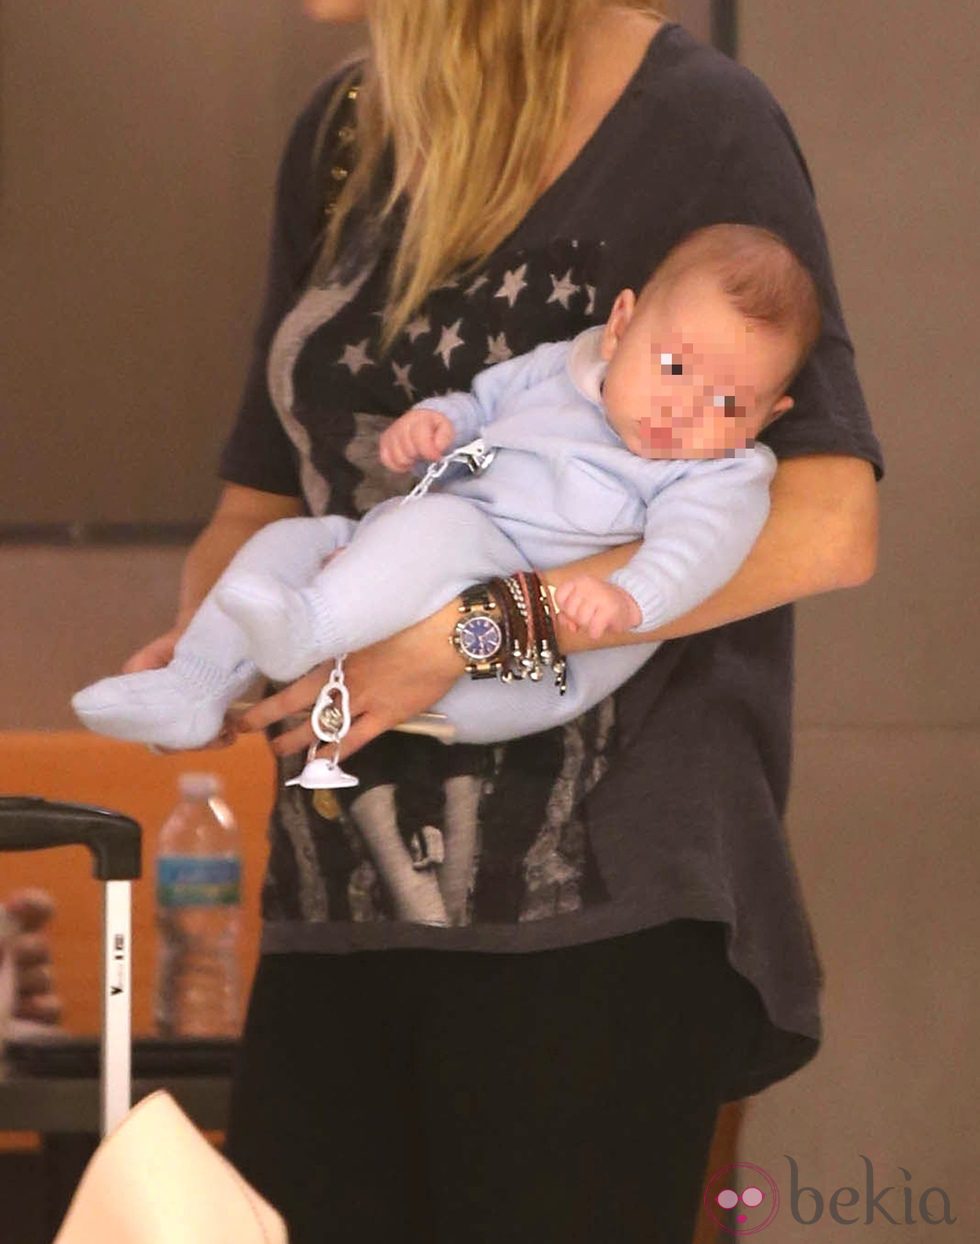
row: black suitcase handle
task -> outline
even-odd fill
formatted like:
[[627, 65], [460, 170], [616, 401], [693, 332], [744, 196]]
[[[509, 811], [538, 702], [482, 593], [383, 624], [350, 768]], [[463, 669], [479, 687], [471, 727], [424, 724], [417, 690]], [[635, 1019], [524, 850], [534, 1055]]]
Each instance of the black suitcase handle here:
[[101, 881], [137, 879], [141, 874], [141, 828], [135, 820], [120, 813], [89, 805], [48, 801], [38, 797], [0, 796], [0, 851], [22, 851], [77, 844], [88, 846], [93, 856], [93, 875]]

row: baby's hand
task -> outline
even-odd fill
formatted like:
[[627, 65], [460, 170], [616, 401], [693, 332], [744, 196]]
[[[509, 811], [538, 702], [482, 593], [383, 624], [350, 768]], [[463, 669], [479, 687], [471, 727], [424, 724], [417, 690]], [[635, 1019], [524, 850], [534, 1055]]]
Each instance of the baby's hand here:
[[564, 621], [573, 632], [583, 626], [593, 640], [608, 632], [621, 632], [639, 624], [642, 616], [639, 606], [630, 594], [617, 586], [584, 573], [566, 581], [555, 590], [555, 599], [560, 610], [559, 621]]
[[442, 457], [451, 444], [454, 436], [454, 427], [450, 420], [440, 412], [420, 407], [411, 409], [394, 421], [379, 437], [379, 455], [382, 465], [393, 472], [406, 472], [420, 457], [433, 461]]

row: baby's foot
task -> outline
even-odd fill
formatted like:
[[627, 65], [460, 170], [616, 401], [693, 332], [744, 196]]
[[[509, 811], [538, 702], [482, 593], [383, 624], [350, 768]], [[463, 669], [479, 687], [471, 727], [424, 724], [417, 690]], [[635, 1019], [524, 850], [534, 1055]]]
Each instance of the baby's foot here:
[[213, 741], [221, 731], [227, 708], [245, 689], [255, 676], [255, 669], [242, 663], [232, 675], [177, 655], [168, 667], [105, 678], [83, 689], [72, 698], [72, 708], [83, 724], [92, 731], [118, 739], [148, 743], [174, 749], [197, 748]]
[[300, 677], [329, 655], [317, 640], [314, 616], [303, 592], [286, 586], [270, 575], [242, 572], [216, 587], [215, 598], [219, 606], [234, 619], [245, 633], [250, 657], [262, 672], [276, 681], [289, 682]]

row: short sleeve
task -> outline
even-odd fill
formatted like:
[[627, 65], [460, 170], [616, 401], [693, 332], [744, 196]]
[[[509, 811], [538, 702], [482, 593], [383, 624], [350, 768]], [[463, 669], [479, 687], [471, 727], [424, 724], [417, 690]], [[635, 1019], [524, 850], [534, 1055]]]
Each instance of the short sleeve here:
[[788, 390], [795, 406], [765, 429], [758, 439], [769, 445], [779, 459], [819, 453], [850, 455], [871, 461], [877, 480], [885, 473], [881, 448], [873, 428], [855, 366], [855, 353], [843, 317], [827, 243], [810, 174], [788, 119], [761, 80], [742, 67], [735, 83], [729, 77], [723, 99], [719, 99], [716, 117], [722, 132], [711, 152], [708, 166], [683, 211], [684, 233], [709, 224], [727, 222], [754, 224], [772, 230], [792, 247], [815, 276], [823, 312], [823, 332], [807, 361]]
[[297, 457], [270, 398], [266, 375], [268, 351], [277, 328], [295, 302], [307, 273], [319, 236], [319, 210], [313, 166], [313, 153], [319, 122], [335, 88], [351, 67], [346, 63], [318, 86], [291, 128], [278, 166], [268, 257], [264, 299], [253, 336], [252, 351], [243, 390], [230, 433], [219, 456], [218, 475], [223, 480], [278, 494], [298, 496], [302, 495]]

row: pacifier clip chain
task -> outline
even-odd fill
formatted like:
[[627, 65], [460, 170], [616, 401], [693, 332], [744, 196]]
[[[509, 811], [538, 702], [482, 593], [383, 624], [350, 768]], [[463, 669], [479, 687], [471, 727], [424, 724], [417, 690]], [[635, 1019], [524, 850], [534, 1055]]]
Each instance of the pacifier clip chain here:
[[[308, 750], [305, 765], [299, 776], [285, 782], [287, 786], [298, 785], [307, 789], [332, 789], [359, 785], [359, 778], [342, 770], [339, 762], [340, 744], [350, 729], [349, 693], [342, 672], [346, 653], [334, 659], [334, 667], [318, 695], [311, 712], [311, 726], [317, 739]], [[463, 463], [473, 475], [480, 474], [488, 468], [496, 454], [496, 448], [487, 445], [483, 438], [476, 439], [432, 463], [412, 490], [400, 502], [404, 504], [425, 495], [434, 482], [454, 463]], [[410, 718], [395, 730], [404, 727], [413, 732], [412, 722], [431, 719], [432, 714], [424, 714], [419, 718]], [[334, 757], [317, 756], [322, 743], [334, 746]], [[340, 703], [333, 703], [335, 694]]]

